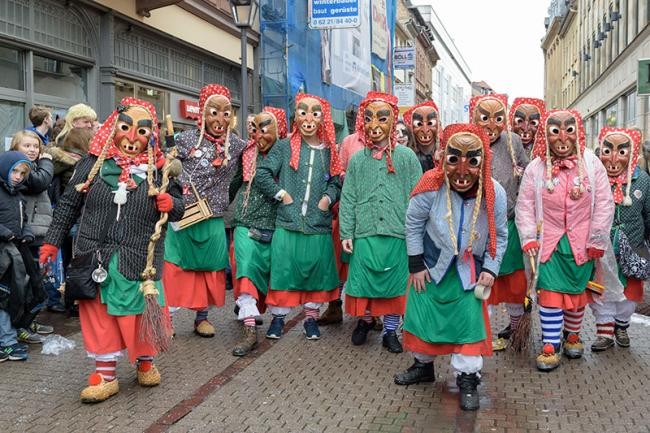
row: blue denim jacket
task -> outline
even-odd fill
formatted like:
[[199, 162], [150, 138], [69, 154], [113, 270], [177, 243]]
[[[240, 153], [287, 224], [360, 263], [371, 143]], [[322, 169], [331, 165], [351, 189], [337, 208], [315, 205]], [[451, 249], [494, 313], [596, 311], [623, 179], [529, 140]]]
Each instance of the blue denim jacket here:
[[[438, 191], [421, 193], [411, 198], [406, 217], [406, 231], [407, 251], [409, 256], [424, 255], [424, 260], [434, 282], [439, 283], [447, 272], [455, 257], [447, 219], [447, 186], [443, 184]], [[483, 268], [497, 276], [507, 244], [507, 198], [504, 188], [494, 180], [495, 196], [494, 208], [497, 237], [496, 257], [492, 257], [487, 250], [488, 238], [488, 228], [485, 201], [481, 202], [481, 209], [475, 227], [478, 237], [474, 241], [472, 250], [475, 263], [476, 279]], [[470, 264], [461, 258], [468, 245], [470, 226], [475, 202], [474, 198], [466, 200], [460, 195], [452, 190], [451, 199], [454, 231], [457, 237], [459, 257], [456, 264], [465, 291], [472, 290], [473, 286], [470, 281]]]

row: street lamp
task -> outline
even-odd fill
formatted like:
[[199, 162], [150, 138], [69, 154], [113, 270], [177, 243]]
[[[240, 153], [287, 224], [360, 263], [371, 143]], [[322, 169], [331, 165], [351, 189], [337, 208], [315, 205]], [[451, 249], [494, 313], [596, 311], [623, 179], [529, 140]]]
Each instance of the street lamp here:
[[257, 0], [229, 0], [235, 25], [240, 28], [241, 36], [241, 90], [240, 129], [241, 138], [246, 140], [247, 136], [246, 120], [248, 108], [248, 85], [247, 62], [247, 29], [253, 25], [257, 13], [258, 5]]

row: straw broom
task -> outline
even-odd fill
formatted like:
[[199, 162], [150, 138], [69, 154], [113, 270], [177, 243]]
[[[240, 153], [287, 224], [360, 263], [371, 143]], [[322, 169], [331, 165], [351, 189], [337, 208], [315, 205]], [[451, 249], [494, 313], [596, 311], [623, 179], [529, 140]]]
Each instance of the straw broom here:
[[[168, 213], [162, 212], [160, 217], [155, 226], [154, 234], [152, 234], [148, 245], [146, 266], [141, 275], [143, 281], [139, 287], [142, 292], [145, 300], [145, 308], [143, 313], [140, 332], [141, 332], [141, 338], [155, 347], [158, 351], [162, 352], [168, 349], [170, 343], [172, 332], [172, 326], [168, 315], [164, 314], [158, 302], [158, 298], [159, 292], [155, 286], [154, 281], [156, 270], [153, 264], [156, 245], [161, 236], [162, 228], [167, 222], [168, 218]], [[180, 174], [180, 162], [174, 159], [176, 153], [175, 149], [167, 154], [166, 160], [163, 170], [161, 187], [158, 191], [159, 194], [165, 193], [169, 184], [169, 180], [170, 176], [174, 177]]]
[[531, 324], [532, 320], [531, 315], [533, 303], [532, 296], [532, 290], [535, 290], [536, 280], [537, 282], [536, 258], [533, 256], [529, 256], [531, 271], [530, 279], [527, 288], [527, 292], [524, 301], [524, 313], [520, 319], [517, 326], [512, 332], [510, 346], [515, 352], [520, 353], [526, 350], [529, 346], [532, 337], [531, 328]]

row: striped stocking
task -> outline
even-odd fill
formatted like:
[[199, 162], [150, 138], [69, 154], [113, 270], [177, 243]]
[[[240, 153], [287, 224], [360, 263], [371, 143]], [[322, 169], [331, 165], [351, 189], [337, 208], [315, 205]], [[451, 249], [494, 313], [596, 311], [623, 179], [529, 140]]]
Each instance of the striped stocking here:
[[550, 343], [557, 349], [559, 348], [563, 324], [563, 311], [558, 308], [551, 308], [540, 306], [540, 318], [542, 329], [543, 344]]
[[609, 339], [613, 339], [614, 329], [615, 323], [613, 322], [607, 322], [605, 323], [597, 323], [596, 325], [597, 331], [596, 335], [604, 337]]
[[574, 310], [564, 310], [564, 328], [566, 332], [578, 334], [580, 332], [585, 310], [585, 306], [578, 308]]

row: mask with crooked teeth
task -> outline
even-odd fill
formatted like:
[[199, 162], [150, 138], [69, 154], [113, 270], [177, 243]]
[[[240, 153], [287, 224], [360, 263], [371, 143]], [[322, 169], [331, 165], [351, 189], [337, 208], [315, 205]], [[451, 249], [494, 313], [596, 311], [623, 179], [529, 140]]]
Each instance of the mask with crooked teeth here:
[[313, 136], [317, 133], [322, 122], [323, 112], [323, 108], [317, 99], [307, 97], [300, 100], [297, 105], [295, 114], [297, 123], [299, 127], [300, 133], [303, 137], [309, 137]]
[[452, 189], [462, 193], [471, 190], [478, 181], [481, 174], [483, 162], [483, 147], [481, 139], [476, 135], [469, 132], [459, 132], [450, 137], [445, 150], [443, 162], [446, 176]]
[[628, 136], [619, 132], [612, 132], [604, 137], [601, 143], [599, 156], [606, 169], [608, 176], [615, 178], [626, 172], [632, 155], [632, 144]]
[[418, 144], [425, 147], [435, 144], [438, 133], [438, 114], [434, 108], [430, 106], [422, 106], [415, 110], [412, 115], [412, 126], [415, 139]]
[[567, 111], [560, 111], [550, 116], [547, 121], [545, 132], [550, 151], [556, 158], [566, 158], [576, 153], [576, 145], [578, 137], [577, 126], [577, 121], [573, 114]]
[[532, 145], [540, 122], [541, 114], [537, 106], [530, 104], [521, 104], [516, 109], [514, 116], [512, 128], [514, 132], [520, 136], [523, 145], [528, 146]]
[[145, 108], [137, 106], [131, 106], [119, 114], [115, 126], [115, 131], [113, 137], [113, 143], [123, 153], [128, 156], [134, 157], [145, 151], [152, 136], [153, 121], [153, 117]]
[[232, 119], [232, 107], [230, 101], [225, 96], [216, 94], [209, 98], [206, 102], [204, 112], [206, 129], [209, 134], [215, 137], [222, 137], [227, 131]]
[[473, 122], [484, 129], [488, 136], [491, 144], [495, 143], [499, 138], [506, 125], [506, 108], [499, 99], [491, 97], [486, 97], [479, 102], [474, 110], [473, 117]]
[[254, 126], [256, 133], [256, 139], [259, 151], [266, 152], [274, 145], [278, 138], [278, 130], [275, 117], [271, 114], [266, 112], [261, 112], [254, 117]]
[[367, 140], [371, 141], [374, 145], [383, 146], [388, 143], [394, 123], [394, 114], [391, 105], [385, 102], [376, 101], [368, 104], [365, 109], [364, 114], [364, 131]]

